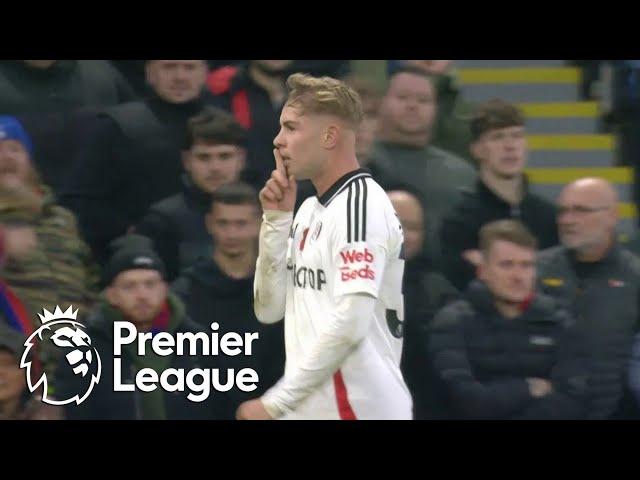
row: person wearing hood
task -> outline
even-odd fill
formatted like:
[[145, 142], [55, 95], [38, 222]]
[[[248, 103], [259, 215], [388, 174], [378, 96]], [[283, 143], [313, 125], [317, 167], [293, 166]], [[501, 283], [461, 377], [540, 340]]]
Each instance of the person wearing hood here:
[[239, 180], [245, 161], [244, 139], [246, 135], [244, 130], [231, 115], [226, 112], [211, 107], [189, 120], [187, 145], [183, 157], [183, 165], [186, 172], [183, 176], [183, 191], [153, 205], [145, 216], [136, 227], [135, 231], [153, 240], [156, 251], [163, 260], [167, 269], [167, 281], [172, 282], [183, 269], [192, 265], [198, 258], [210, 255], [212, 240], [205, 224], [205, 215], [210, 211], [212, 194], [222, 185]]
[[[87, 333], [91, 340], [91, 346], [100, 354], [102, 370], [100, 379], [84, 402], [64, 405], [66, 419], [119, 420], [196, 420], [217, 419], [212, 397], [200, 403], [189, 400], [187, 391], [166, 392], [160, 387], [144, 392], [137, 388], [132, 391], [114, 391], [116, 374], [124, 385], [133, 385], [138, 373], [143, 369], [153, 369], [159, 376], [168, 369], [182, 369], [186, 372], [198, 368], [211, 368], [212, 362], [200, 352], [196, 354], [177, 355], [174, 349], [169, 355], [161, 355], [149, 348], [143, 356], [137, 352], [137, 341], [122, 346], [120, 372], [115, 372], [114, 322], [131, 322], [138, 332], [149, 332], [154, 336], [163, 331], [174, 336], [180, 333], [201, 333], [206, 331], [189, 319], [181, 301], [170, 292], [165, 277], [165, 268], [161, 260], [153, 250], [151, 241], [145, 237], [131, 234], [117, 239], [109, 246], [113, 252], [103, 272], [103, 282], [106, 288], [104, 297], [87, 320]], [[72, 398], [86, 389], [89, 375], [82, 377], [74, 373], [63, 356], [58, 368], [58, 376], [56, 392], [58, 399]]]
[[431, 264], [422, 253], [425, 237], [423, 200], [419, 192], [408, 186], [398, 185], [390, 187], [387, 193], [402, 224], [404, 236], [404, 249], [405, 267], [403, 281], [403, 290], [405, 306], [404, 341], [401, 362], [401, 370], [413, 399], [413, 418], [417, 420], [437, 419], [440, 415], [437, 398], [443, 394], [433, 380], [426, 348], [428, 341], [428, 329], [436, 313], [443, 307], [458, 297], [458, 293], [443, 275], [433, 269]]
[[253, 294], [254, 274], [257, 257], [257, 247], [261, 218], [261, 210], [257, 192], [250, 186], [239, 182], [222, 186], [214, 192], [211, 209], [206, 218], [207, 226], [213, 238], [213, 253], [209, 258], [201, 260], [185, 272], [173, 283], [172, 290], [184, 301], [188, 315], [204, 327], [215, 321], [220, 324], [220, 332], [236, 332], [242, 334], [256, 331], [260, 337], [254, 345], [254, 354], [250, 357], [237, 356], [231, 359], [234, 368], [254, 368], [260, 380], [257, 393], [229, 395], [222, 410], [226, 412], [224, 418], [235, 420], [235, 411], [242, 402], [262, 394], [283, 376], [285, 357], [283, 322], [273, 325], [266, 325], [259, 322], [255, 316], [253, 305]]
[[[80, 235], [75, 217], [71, 212], [57, 204], [56, 199], [51, 189], [41, 181], [39, 173], [33, 164], [33, 145], [30, 137], [16, 117], [0, 116], [0, 189], [8, 194], [15, 190], [23, 190], [22, 196], [32, 196], [33, 209], [30, 213], [30, 222], [35, 228], [37, 236], [37, 245], [28, 257], [18, 262], [7, 262], [2, 269], [2, 276], [9, 283], [16, 286], [18, 293], [30, 306], [34, 315], [46, 308], [52, 311], [57, 304], [64, 308], [70, 304], [79, 310], [80, 318], [84, 318], [96, 300], [99, 286], [99, 269], [93, 260], [90, 250]], [[0, 251], [3, 239], [0, 234]], [[1, 208], [11, 208], [8, 203]]]
[[112, 240], [124, 234], [140, 221], [152, 204], [180, 192], [182, 186], [181, 177], [183, 170], [180, 159], [187, 133], [188, 120], [202, 112], [209, 100], [204, 88], [208, 68], [204, 60], [149, 60], [146, 64], [146, 77], [153, 91], [146, 99], [109, 108], [88, 122], [87, 132], [74, 163], [74, 169], [61, 194], [62, 202], [76, 213], [85, 236], [101, 264], [107, 260], [107, 247]]

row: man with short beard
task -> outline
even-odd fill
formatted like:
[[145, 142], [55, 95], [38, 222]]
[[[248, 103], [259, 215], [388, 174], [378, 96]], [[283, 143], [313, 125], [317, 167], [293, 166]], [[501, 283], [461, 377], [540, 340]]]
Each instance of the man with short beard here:
[[[114, 392], [114, 322], [130, 321], [138, 332], [149, 332], [153, 335], [163, 332], [171, 334], [205, 332], [202, 328], [190, 320], [181, 301], [169, 292], [162, 261], [153, 250], [148, 238], [137, 235], [128, 235], [118, 239], [110, 245], [114, 252], [104, 270], [103, 281], [106, 287], [104, 297], [87, 321], [87, 333], [92, 341], [92, 345], [101, 357], [102, 372], [101, 379], [84, 402], [79, 405], [73, 403], [65, 406], [66, 417], [70, 419], [131, 420], [169, 420], [216, 419], [211, 401], [207, 400], [201, 403], [194, 403], [187, 398], [188, 392], [169, 393], [158, 387], [150, 392]], [[178, 355], [160, 356], [152, 350], [147, 350], [145, 355], [138, 355], [136, 342], [123, 346], [120, 377], [123, 384], [134, 384], [137, 371], [150, 367], [160, 375], [169, 368], [189, 370], [210, 367], [211, 360], [200, 355]], [[59, 376], [56, 395], [59, 399], [71, 398], [86, 390], [89, 376], [83, 378], [74, 374], [63, 356], [57, 370]]]
[[209, 76], [207, 82], [209, 89], [215, 97], [216, 105], [233, 114], [241, 125], [248, 130], [247, 149], [247, 170], [245, 179], [256, 188], [261, 188], [272, 172], [273, 141], [279, 130], [279, 119], [286, 97], [286, 79], [290, 71], [293, 60], [250, 60], [248, 64], [242, 67], [232, 66], [223, 67], [212, 72]]
[[567, 185], [563, 190], [557, 202], [557, 222], [561, 245], [542, 252], [538, 258], [539, 286], [546, 294], [555, 298], [574, 313], [579, 328], [583, 333], [588, 349], [590, 405], [588, 419], [638, 419], [639, 414], [628, 385], [629, 367], [633, 338], [639, 331], [640, 279], [640, 260], [617, 243], [618, 205], [619, 199], [615, 189], [608, 181], [598, 178], [584, 178]]
[[550, 202], [530, 192], [525, 170], [527, 161], [527, 142], [525, 136], [525, 120], [521, 112], [514, 106], [501, 100], [492, 100], [479, 107], [472, 121], [473, 142], [470, 150], [479, 163], [480, 175], [474, 187], [463, 190], [461, 203], [453, 207], [443, 219], [440, 235], [446, 276], [459, 290], [464, 290], [475, 276], [475, 269], [478, 263], [478, 234], [483, 225], [500, 219], [517, 219], [530, 229], [537, 239], [541, 249], [549, 248], [558, 244], [557, 231], [555, 224], [555, 208]]

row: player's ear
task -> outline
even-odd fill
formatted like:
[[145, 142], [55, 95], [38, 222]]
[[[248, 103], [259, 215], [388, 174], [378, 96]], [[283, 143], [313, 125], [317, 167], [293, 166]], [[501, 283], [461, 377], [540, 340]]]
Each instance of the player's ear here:
[[324, 145], [326, 149], [331, 149], [335, 147], [338, 141], [340, 133], [340, 126], [333, 124], [328, 126], [325, 130], [322, 140]]

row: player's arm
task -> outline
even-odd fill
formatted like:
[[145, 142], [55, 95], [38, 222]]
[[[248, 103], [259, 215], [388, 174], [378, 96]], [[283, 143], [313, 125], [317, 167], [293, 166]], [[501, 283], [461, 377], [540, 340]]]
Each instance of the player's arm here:
[[288, 236], [293, 218], [293, 212], [265, 211], [263, 215], [263, 221], [260, 232], [259, 245], [259, 253], [254, 281], [254, 309], [256, 316], [260, 322], [268, 324], [278, 322], [284, 318], [286, 298], [286, 257]]
[[368, 294], [359, 293], [342, 296], [337, 301], [337, 309], [328, 316], [328, 324], [305, 356], [298, 368], [291, 374], [285, 377], [262, 397], [262, 403], [271, 417], [278, 418], [284, 414], [295, 410], [298, 405], [330, 379], [365, 337], [373, 318], [376, 299]]
[[292, 176], [288, 177], [281, 157], [277, 149], [273, 151], [276, 161], [276, 168], [260, 193], [260, 199], [263, 210], [263, 221], [260, 232], [259, 243], [259, 255], [257, 261], [254, 282], [254, 311], [259, 321], [263, 323], [275, 323], [283, 319], [285, 311], [286, 299], [286, 257], [288, 237], [293, 220], [293, 213], [296, 197], [296, 183]]

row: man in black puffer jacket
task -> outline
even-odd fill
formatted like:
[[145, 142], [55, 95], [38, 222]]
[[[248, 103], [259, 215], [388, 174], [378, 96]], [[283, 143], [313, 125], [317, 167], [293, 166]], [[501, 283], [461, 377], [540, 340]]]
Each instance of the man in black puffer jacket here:
[[438, 313], [432, 324], [428, 347], [435, 373], [447, 392], [451, 419], [531, 420], [583, 419], [587, 412], [587, 367], [583, 353], [584, 343], [577, 335], [572, 317], [547, 296], [535, 295], [535, 260], [536, 240], [520, 223], [508, 220], [490, 223], [481, 230], [480, 243], [483, 259], [479, 272], [479, 280], [472, 283], [463, 299], [446, 307]]
[[[166, 392], [159, 384], [153, 391], [143, 392], [136, 386], [133, 391], [113, 391], [117, 380], [120, 385], [135, 385], [136, 375], [144, 369], [153, 369], [159, 377], [168, 369], [182, 369], [186, 376], [192, 369], [225, 368], [214, 364], [217, 357], [203, 355], [203, 353], [178, 355], [174, 352], [167, 356], [157, 355], [147, 342], [144, 356], [137, 352], [138, 342], [123, 345], [121, 355], [114, 355], [114, 322], [131, 322], [138, 332], [151, 332], [152, 336], [164, 331], [170, 334], [207, 332], [188, 318], [183, 305], [177, 297], [168, 292], [168, 286], [164, 279], [164, 265], [145, 237], [130, 234], [113, 242], [114, 253], [105, 269], [104, 281], [107, 286], [105, 297], [87, 321], [87, 334], [91, 340], [90, 345], [100, 355], [102, 371], [100, 379], [86, 399], [78, 405], [74, 403], [65, 405], [65, 415], [69, 419], [118, 420], [195, 420], [218, 419], [217, 406], [220, 394], [211, 388], [209, 397], [200, 403], [188, 399], [189, 391]], [[78, 375], [76, 369], [72, 370], [69, 363], [70, 355], [62, 356], [58, 369], [56, 396], [60, 400], [69, 399], [88, 391], [92, 375]], [[96, 357], [92, 356], [87, 364], [91, 373], [95, 373]], [[121, 359], [120, 371], [116, 371], [115, 358]], [[168, 383], [176, 384], [175, 378], [170, 375]], [[223, 383], [225, 373], [220, 375]]]
[[245, 164], [245, 151], [243, 147], [246, 133], [231, 114], [209, 106], [200, 114], [189, 120], [186, 150], [183, 154], [183, 163], [186, 173], [183, 177], [183, 191], [154, 204], [136, 227], [136, 232], [149, 238], [154, 242], [155, 249], [164, 262], [167, 269], [167, 281], [173, 281], [182, 270], [192, 265], [201, 257], [210, 257], [212, 238], [205, 225], [205, 215], [210, 211], [212, 194], [222, 185], [238, 181]]

